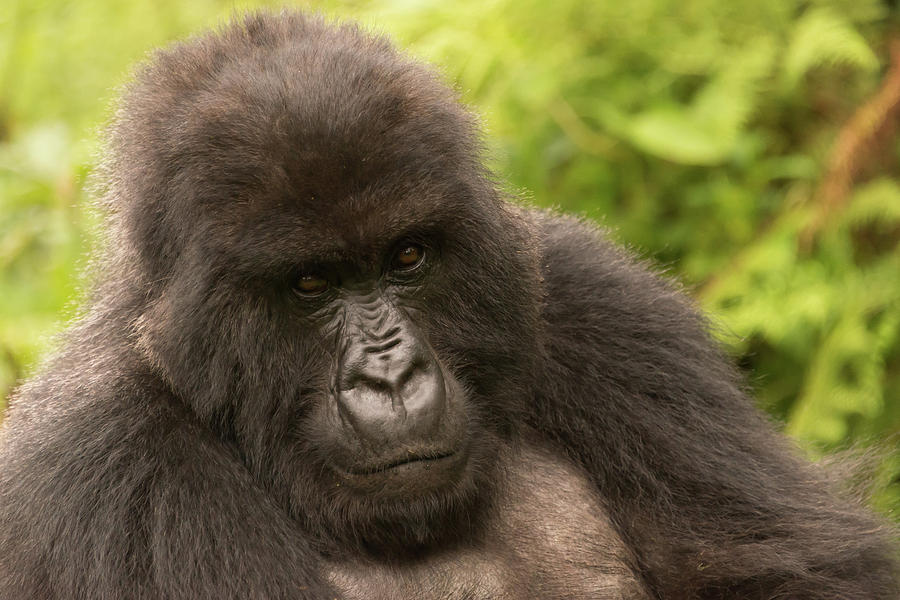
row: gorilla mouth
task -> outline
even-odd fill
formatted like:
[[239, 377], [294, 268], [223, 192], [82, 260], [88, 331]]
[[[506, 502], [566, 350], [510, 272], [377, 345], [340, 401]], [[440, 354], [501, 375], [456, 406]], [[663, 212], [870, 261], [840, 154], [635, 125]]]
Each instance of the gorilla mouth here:
[[395, 454], [370, 461], [366, 463], [349, 466], [332, 464], [332, 469], [348, 488], [358, 493], [380, 498], [404, 498], [409, 499], [431, 493], [454, 488], [464, 479], [469, 455], [465, 446], [449, 450], [445, 449], [429, 451], [412, 452], [402, 455]]
[[347, 469], [348, 473], [355, 475], [375, 475], [387, 472], [402, 466], [421, 462], [424, 466], [451, 458], [458, 453], [452, 451], [440, 453], [424, 455], [409, 455], [392, 461], [371, 466], [355, 467]]

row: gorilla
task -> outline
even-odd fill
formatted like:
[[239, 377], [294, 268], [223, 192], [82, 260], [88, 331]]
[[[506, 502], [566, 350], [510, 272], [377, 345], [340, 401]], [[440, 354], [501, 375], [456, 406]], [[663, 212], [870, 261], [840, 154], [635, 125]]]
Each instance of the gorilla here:
[[514, 205], [484, 165], [476, 122], [433, 72], [353, 25], [332, 25], [315, 16], [260, 13], [157, 53], [137, 74], [111, 127], [99, 194], [108, 216], [108, 234], [86, 309], [41, 373], [21, 387], [11, 402], [0, 443], [0, 599], [324, 599], [359, 600], [704, 599], [887, 599], [898, 593], [893, 532], [843, 492], [823, 470], [806, 462], [750, 404], [737, 375], [710, 340], [706, 323], [683, 294], [581, 220]]

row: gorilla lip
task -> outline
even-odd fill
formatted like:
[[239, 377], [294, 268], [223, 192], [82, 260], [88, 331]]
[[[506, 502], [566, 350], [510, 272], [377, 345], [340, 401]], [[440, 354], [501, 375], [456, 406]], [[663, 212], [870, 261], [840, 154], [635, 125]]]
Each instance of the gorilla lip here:
[[416, 463], [422, 463], [424, 464], [433, 463], [454, 457], [458, 453], [454, 451], [427, 455], [411, 455], [390, 462], [375, 466], [367, 467], [356, 467], [344, 469], [349, 475], [375, 475], [388, 472], [399, 467]]
[[368, 465], [356, 465], [352, 467], [332, 465], [332, 469], [345, 485], [359, 493], [370, 494], [374, 497], [389, 498], [398, 496], [407, 498], [458, 485], [468, 464], [468, 452], [464, 446], [451, 451], [420, 452]]

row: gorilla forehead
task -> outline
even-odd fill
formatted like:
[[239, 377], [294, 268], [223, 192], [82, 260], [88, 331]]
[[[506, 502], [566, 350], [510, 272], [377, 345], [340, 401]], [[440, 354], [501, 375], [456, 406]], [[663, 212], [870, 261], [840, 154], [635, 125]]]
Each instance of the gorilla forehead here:
[[384, 253], [403, 237], [430, 237], [438, 230], [444, 239], [454, 231], [451, 211], [432, 210], [427, 212], [413, 202], [401, 199], [387, 204], [388, 213], [383, 209], [370, 209], [371, 201], [354, 202], [348, 199], [339, 209], [326, 204], [311, 210], [301, 209], [289, 201], [284, 203], [285, 211], [278, 215], [255, 211], [252, 217], [230, 229], [231, 234], [219, 238], [224, 244], [223, 248], [232, 259], [244, 263], [251, 270], [270, 266], [277, 267], [287, 264], [311, 264], [321, 262], [353, 262], [371, 267], [382, 261]]
[[[264, 25], [252, 16], [240, 26], [162, 51], [139, 73], [125, 97], [125, 105], [112, 133], [114, 207], [141, 247], [153, 250], [157, 256], [175, 255], [198, 232], [237, 242], [264, 229], [269, 240], [302, 236], [304, 250], [370, 248], [389, 231], [403, 233], [406, 223], [440, 223], [471, 213], [484, 215], [486, 199], [495, 195], [478, 159], [480, 149], [472, 117], [460, 107], [455, 97], [429, 70], [399, 55], [385, 39], [365, 35], [352, 26], [335, 29], [316, 19], [295, 14]], [[166, 242], [173, 247], [155, 251]]]

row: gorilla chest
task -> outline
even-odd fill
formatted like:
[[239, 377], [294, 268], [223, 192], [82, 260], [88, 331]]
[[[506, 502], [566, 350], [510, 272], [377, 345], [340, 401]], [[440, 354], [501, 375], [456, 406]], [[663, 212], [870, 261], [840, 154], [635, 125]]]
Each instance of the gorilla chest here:
[[629, 568], [615, 557], [587, 552], [585, 548], [566, 547], [547, 554], [534, 552], [530, 557], [526, 548], [519, 552], [501, 553], [482, 552], [454, 553], [409, 565], [395, 566], [366, 564], [340, 567], [332, 571], [331, 578], [341, 594], [340, 598], [348, 600], [631, 600], [649, 598]]
[[608, 520], [597, 495], [574, 467], [546, 452], [533, 450], [520, 451], [506, 472], [505, 492], [479, 538], [450, 549], [436, 550], [410, 561], [399, 563], [370, 559], [329, 565], [329, 578], [346, 600], [505, 600], [640, 599], [649, 597], [635, 573], [632, 555]]

